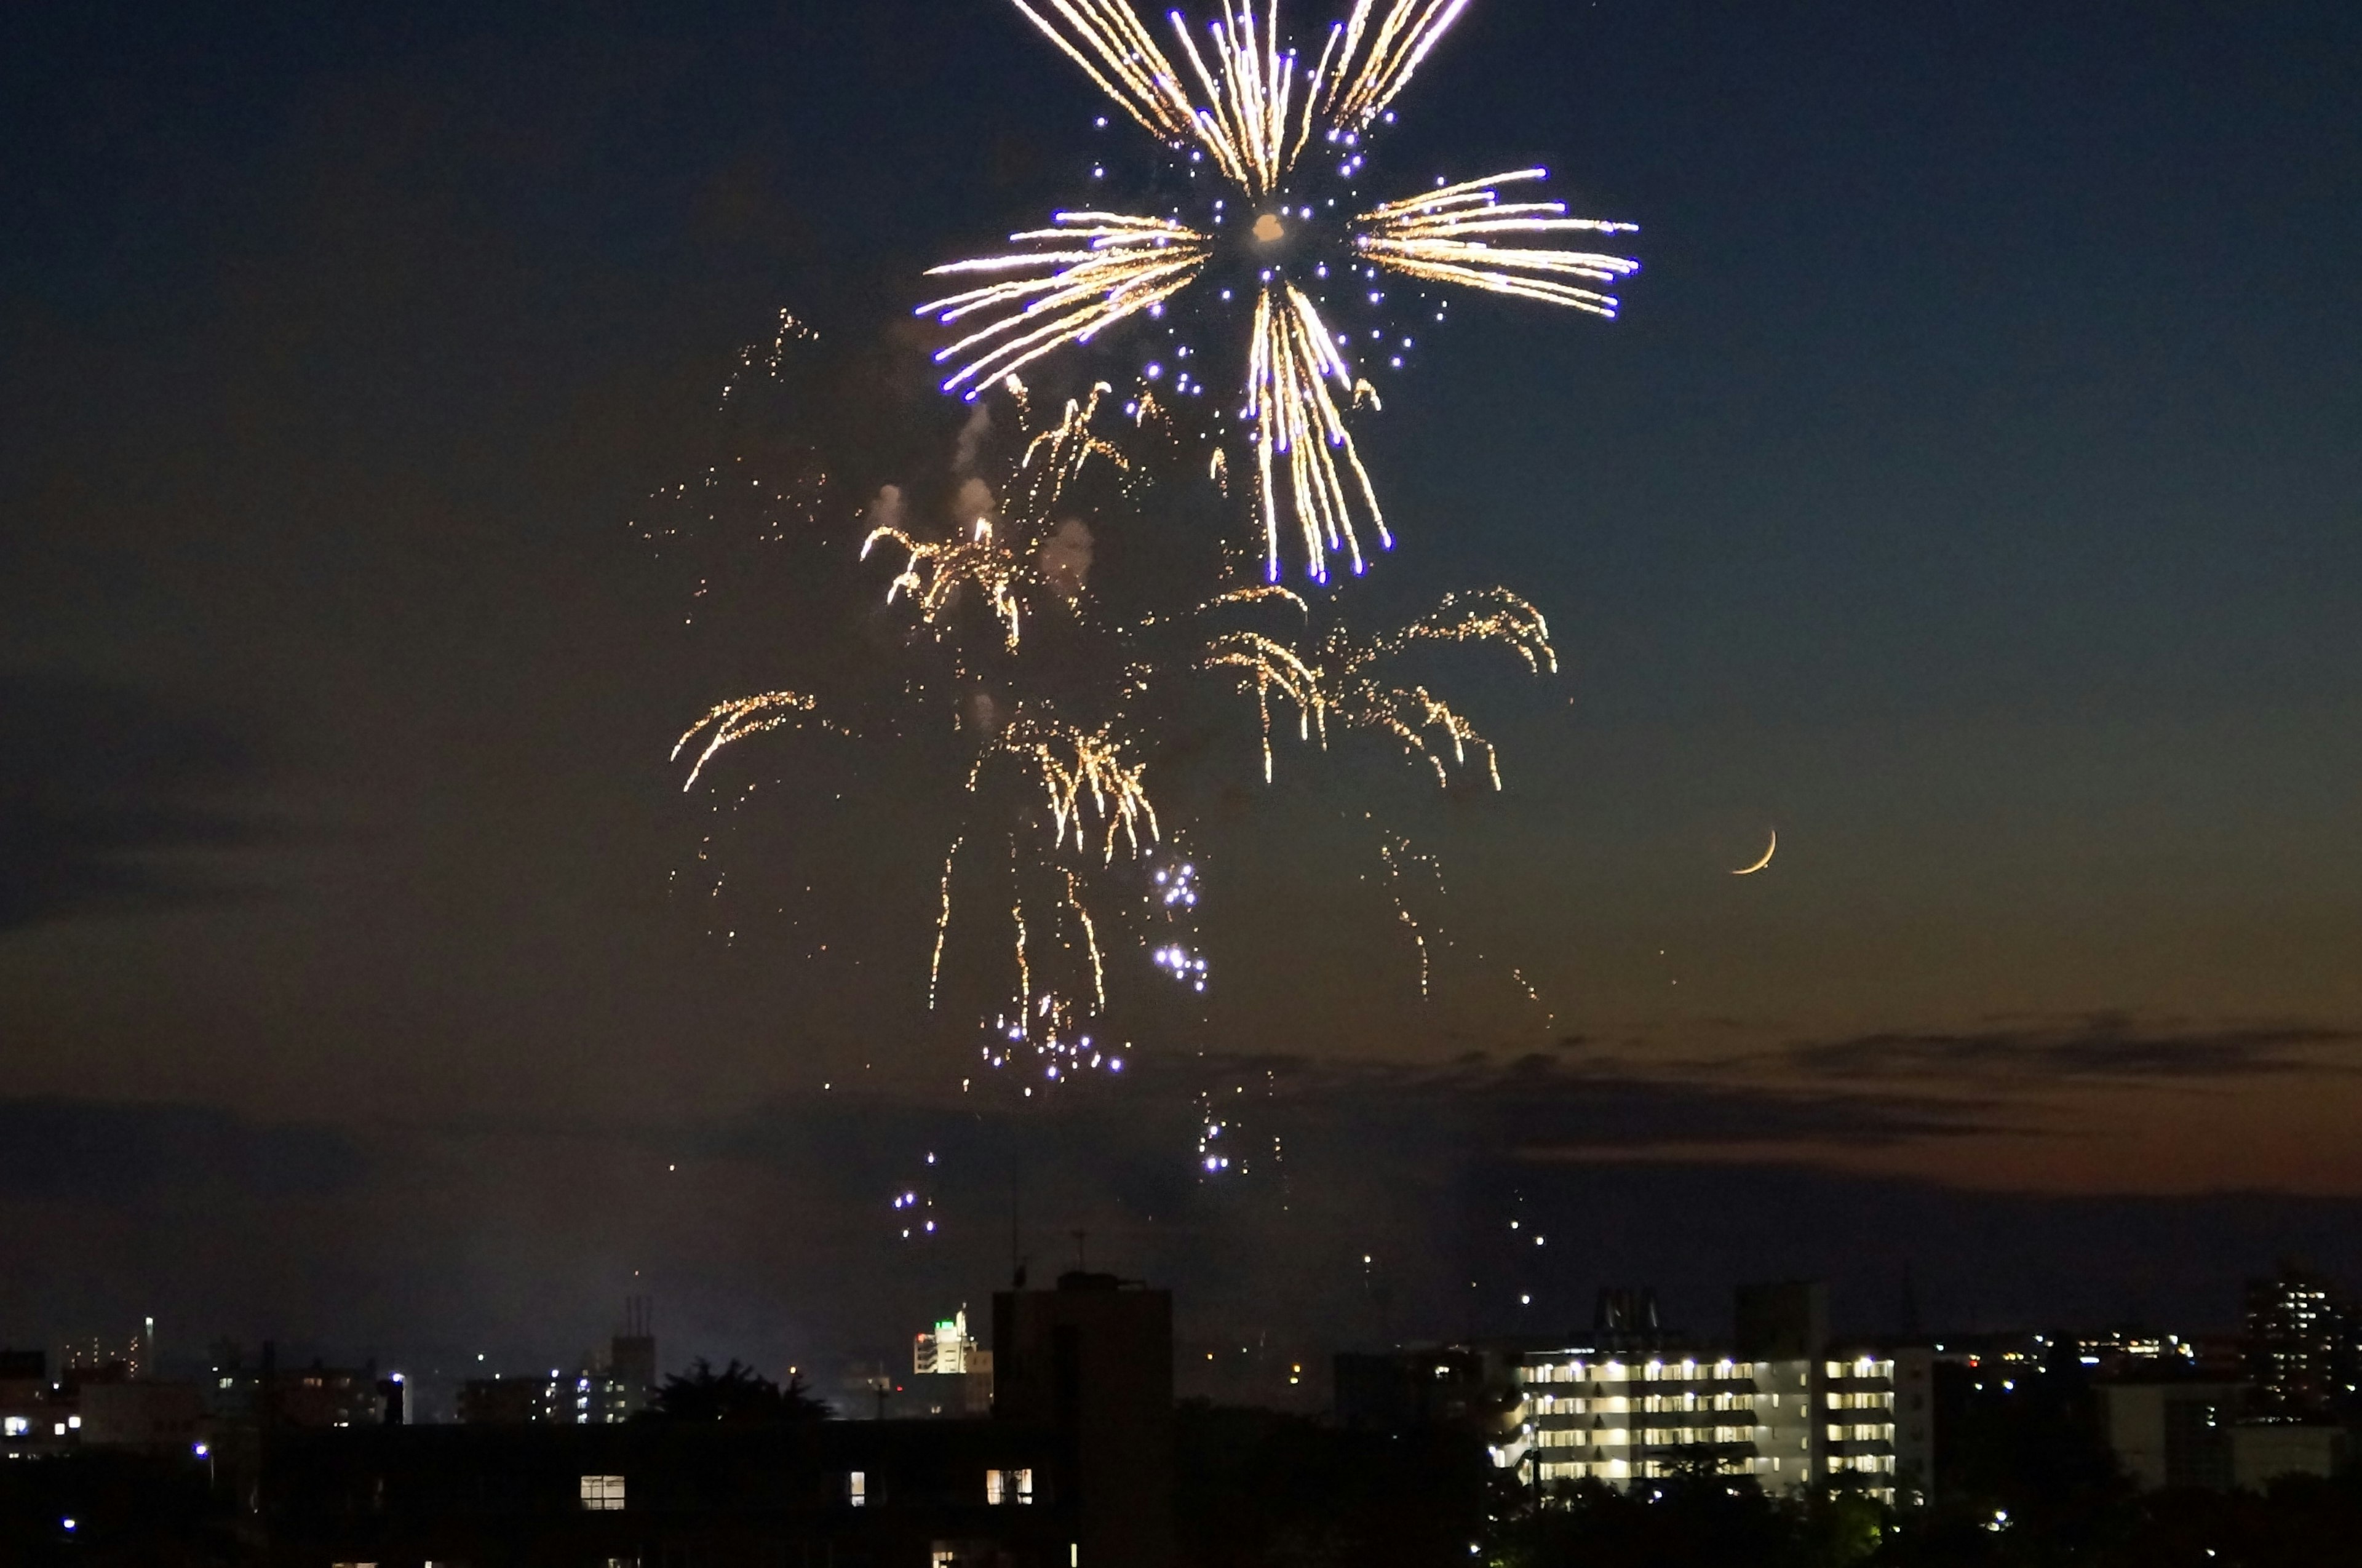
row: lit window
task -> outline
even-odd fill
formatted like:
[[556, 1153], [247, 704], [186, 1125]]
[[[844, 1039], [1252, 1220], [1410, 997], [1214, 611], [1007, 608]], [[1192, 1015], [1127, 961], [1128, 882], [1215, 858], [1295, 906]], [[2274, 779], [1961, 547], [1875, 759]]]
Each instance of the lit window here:
[[848, 1472], [847, 1482], [847, 1501], [849, 1506], [855, 1507], [865, 1507], [867, 1500], [866, 1473], [859, 1471]]
[[28, 1431], [29, 1427], [28, 1419], [22, 1417], [7, 1417], [5, 1422], [5, 1432], [6, 1436], [13, 1437], [24, 1436]]
[[987, 1500], [988, 1505], [999, 1506], [1009, 1504], [1030, 1505], [1033, 1500], [1033, 1473], [1030, 1467], [1004, 1471], [996, 1469], [987, 1471]]
[[591, 1511], [620, 1511], [625, 1507], [625, 1478], [619, 1475], [583, 1475], [579, 1483], [580, 1507]]

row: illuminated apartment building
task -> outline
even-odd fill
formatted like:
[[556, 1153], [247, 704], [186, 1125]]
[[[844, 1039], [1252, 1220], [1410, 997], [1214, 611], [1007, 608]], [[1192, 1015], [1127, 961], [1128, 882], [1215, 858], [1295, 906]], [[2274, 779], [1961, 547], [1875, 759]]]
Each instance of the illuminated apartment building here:
[[2249, 1280], [2246, 1292], [2245, 1352], [2258, 1406], [2264, 1413], [2310, 1418], [2323, 1417], [2345, 1403], [2356, 1380], [2350, 1360], [2346, 1318], [2327, 1280], [2290, 1262], [2273, 1278]]
[[1518, 1372], [1523, 1398], [1516, 1440], [1495, 1452], [1497, 1463], [1523, 1469], [1537, 1485], [1594, 1479], [1624, 1489], [1677, 1474], [1704, 1472], [1753, 1477], [1769, 1492], [1849, 1484], [1891, 1503], [1900, 1492], [1924, 1494], [1932, 1467], [1931, 1352], [1843, 1353], [1829, 1347], [1823, 1287], [1802, 1285], [1741, 1287], [1735, 1345], [1727, 1353], [1635, 1353], [1579, 1347], [1525, 1354]]

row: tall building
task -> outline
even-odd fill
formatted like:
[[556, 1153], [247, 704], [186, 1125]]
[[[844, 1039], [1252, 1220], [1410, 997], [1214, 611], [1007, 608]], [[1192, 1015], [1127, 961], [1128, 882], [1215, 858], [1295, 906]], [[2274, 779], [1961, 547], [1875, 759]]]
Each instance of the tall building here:
[[1076, 1516], [1076, 1562], [1135, 1568], [1169, 1568], [1176, 1555], [1171, 1488], [1174, 1461], [1172, 1298], [1168, 1292], [1147, 1289], [1107, 1275], [1076, 1271], [1062, 1275], [1054, 1290], [997, 1292], [993, 1301], [994, 1419], [997, 1423], [1054, 1430], [1071, 1459], [1070, 1482]]
[[2269, 1413], [2300, 1417], [2327, 1416], [2341, 1404], [2352, 1377], [2347, 1360], [2349, 1339], [2347, 1319], [2326, 1279], [2290, 1261], [2273, 1277], [2249, 1280], [2246, 1289], [2245, 1345], [2247, 1372], [2255, 1386], [2257, 1408]]
[[61, 1345], [58, 1362], [61, 1381], [135, 1381], [152, 1371], [153, 1340], [152, 1319], [149, 1319], [141, 1331], [134, 1332], [122, 1341], [110, 1341], [99, 1336], [68, 1340]]
[[624, 1325], [612, 1339], [604, 1373], [615, 1386], [616, 1405], [627, 1415], [646, 1408], [655, 1398], [659, 1380], [657, 1347], [653, 1327], [652, 1299], [646, 1297], [626, 1297]]

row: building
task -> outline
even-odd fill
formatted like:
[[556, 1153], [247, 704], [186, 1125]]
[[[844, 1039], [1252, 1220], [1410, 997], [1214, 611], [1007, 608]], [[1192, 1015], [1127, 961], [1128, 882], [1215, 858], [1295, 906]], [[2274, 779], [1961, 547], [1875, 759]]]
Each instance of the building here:
[[157, 1454], [204, 1451], [215, 1429], [203, 1385], [193, 1382], [131, 1376], [132, 1362], [117, 1357], [94, 1364], [88, 1354], [76, 1355], [58, 1383], [48, 1380], [46, 1357], [39, 1352], [0, 1352], [0, 1455], [30, 1457], [98, 1448]]
[[154, 1379], [86, 1384], [79, 1388], [76, 1401], [80, 1442], [86, 1447], [109, 1447], [157, 1453], [191, 1451], [202, 1446], [211, 1432], [203, 1388], [198, 1383]]
[[2153, 1331], [2138, 1326], [2121, 1326], [2080, 1337], [2074, 1342], [2080, 1364], [2100, 1378], [2136, 1377], [2161, 1369], [2180, 1371], [2198, 1368], [2198, 1348], [2192, 1340], [2173, 1332]]
[[256, 1562], [305, 1568], [345, 1562], [416, 1568], [423, 1563], [835, 1564], [835, 1568], [1076, 1568], [1098, 1560], [1077, 1551], [1078, 1500], [1059, 1434], [990, 1422], [814, 1420], [772, 1423], [681, 1422], [658, 1419], [613, 1425], [432, 1426], [286, 1433], [268, 1447], [243, 1534], [259, 1543]]
[[657, 1347], [653, 1327], [652, 1301], [646, 1297], [627, 1297], [624, 1325], [612, 1337], [604, 1372], [616, 1387], [616, 1400], [629, 1414], [646, 1408], [656, 1397], [659, 1380]]
[[0, 1455], [17, 1457], [55, 1451], [79, 1433], [78, 1405], [49, 1380], [47, 1353], [39, 1351], [0, 1351]]
[[2253, 1420], [2236, 1423], [2230, 1430], [2231, 1476], [2234, 1485], [2260, 1491], [2275, 1480], [2290, 1475], [2327, 1477], [2342, 1474], [2348, 1466], [2353, 1439], [2345, 1428], [2334, 1424]]
[[911, 1377], [900, 1391], [912, 1397], [920, 1413], [934, 1416], [984, 1416], [991, 1411], [993, 1394], [993, 1352], [981, 1347], [970, 1334], [965, 1305], [952, 1318], [936, 1322], [932, 1331], [914, 1336]]
[[378, 1426], [386, 1422], [390, 1400], [407, 1409], [407, 1389], [399, 1377], [381, 1377], [373, 1361], [358, 1367], [332, 1367], [316, 1356], [307, 1366], [281, 1368], [275, 1343], [264, 1342], [259, 1360], [249, 1361], [235, 1341], [216, 1342], [201, 1395], [215, 1427], [326, 1429]]
[[2103, 1383], [2097, 1388], [2108, 1443], [2124, 1473], [2143, 1489], [2179, 1488], [2227, 1489], [2235, 1481], [2231, 1432], [2247, 1398], [2247, 1384], [2189, 1375]]
[[1496, 1463], [1524, 1468], [1539, 1488], [1589, 1480], [1628, 1489], [1652, 1480], [1695, 1472], [1749, 1476], [1773, 1493], [1835, 1485], [1854, 1487], [1891, 1503], [1906, 1495], [1926, 1496], [1933, 1472], [1932, 1351], [1915, 1347], [1885, 1352], [1831, 1345], [1824, 1287], [1815, 1284], [1743, 1286], [1737, 1294], [1733, 1343], [1716, 1350], [1635, 1352], [1582, 1344], [1526, 1353], [1518, 1370], [1523, 1396], [1515, 1445], [1496, 1451]]
[[[1926, 1352], [1862, 1352], [1808, 1362], [1719, 1356], [1630, 1357], [1576, 1349], [1530, 1356], [1519, 1449], [1503, 1452], [1503, 1463], [1526, 1464], [1538, 1485], [1595, 1479], [1622, 1489], [1691, 1471], [1750, 1476], [1772, 1493], [1831, 1485], [1853, 1486], [1891, 1504], [1912, 1493], [1925, 1496], [1932, 1473], [1933, 1408], [1927, 1397], [1934, 1358]], [[1916, 1399], [1917, 1408], [1899, 1414], [1898, 1397]]]
[[2342, 1406], [2355, 1378], [2349, 1357], [2348, 1318], [2326, 1279], [2293, 1262], [2283, 1264], [2277, 1276], [2249, 1280], [2246, 1288], [2244, 1344], [2247, 1375], [2253, 1381], [2257, 1408], [2272, 1414], [2301, 1418], [2322, 1418]]
[[1057, 1434], [1075, 1513], [1077, 1561], [1082, 1564], [1120, 1564], [1123, 1568], [1168, 1568], [1176, 1557], [1172, 1487], [1174, 1462], [1172, 1302], [1170, 1293], [1144, 1288], [1109, 1275], [1076, 1271], [1061, 1276], [1054, 1290], [999, 1292], [993, 1297], [994, 1422], [1021, 1430], [1047, 1430]]
[[1894, 1365], [1894, 1485], [1898, 1497], [1915, 1495], [1924, 1501], [1934, 1497], [1937, 1406], [1935, 1371], [1938, 1357], [1933, 1349], [1921, 1345], [1895, 1346], [1892, 1355]]
[[625, 1327], [613, 1337], [605, 1352], [586, 1353], [574, 1372], [552, 1367], [546, 1376], [498, 1376], [465, 1381], [458, 1395], [458, 1412], [461, 1423], [480, 1425], [606, 1425], [623, 1422], [650, 1407], [657, 1392], [657, 1349], [646, 1297], [627, 1300]]
[[2191, 1375], [2105, 1382], [2097, 1387], [2108, 1442], [2122, 1470], [2143, 1489], [2186, 1488], [2223, 1491], [2235, 1486], [2258, 1490], [2285, 1475], [2332, 1476], [2346, 1469], [2353, 1446], [2349, 1432], [2331, 1422], [2244, 1415], [2255, 1391], [2248, 1383]]
[[120, 1341], [111, 1341], [100, 1336], [67, 1340], [61, 1347], [59, 1364], [61, 1381], [70, 1381], [77, 1375], [132, 1381], [149, 1375], [155, 1368], [155, 1328], [153, 1317], [143, 1318], [140, 1329]]
[[610, 1371], [588, 1368], [569, 1373], [554, 1368], [545, 1376], [498, 1377], [466, 1380], [459, 1391], [457, 1414], [463, 1424], [502, 1426], [528, 1425], [605, 1425], [622, 1423], [647, 1406], [646, 1390], [617, 1378]]
[[1496, 1452], [1516, 1442], [1522, 1403], [1519, 1371], [1523, 1347], [1498, 1344], [1439, 1346], [1382, 1353], [1341, 1353], [1333, 1359], [1334, 1411], [1344, 1427], [1400, 1433], [1429, 1427], [1452, 1428], [1479, 1437]]
[[1000, 1377], [992, 1416], [982, 1419], [839, 1420], [801, 1414], [749, 1421], [696, 1421], [657, 1416], [620, 1424], [531, 1421], [495, 1425], [278, 1431], [259, 1445], [258, 1469], [237, 1488], [248, 1508], [239, 1532], [266, 1564], [372, 1563], [390, 1568], [440, 1562], [826, 1565], [840, 1568], [1169, 1568], [1173, 1562], [1171, 1297], [1101, 1275], [1070, 1274], [1052, 1291], [1010, 1291], [994, 1297], [993, 1357]]
[[1741, 1286], [1734, 1296], [1734, 1332], [1728, 1343], [1708, 1345], [1663, 1325], [1652, 1291], [1622, 1286], [1601, 1290], [1591, 1332], [1554, 1342], [1434, 1347], [1336, 1358], [1336, 1408], [1341, 1425], [1400, 1432], [1424, 1426], [1450, 1426], [1483, 1439], [1498, 1466], [1519, 1471], [1538, 1491], [1585, 1481], [1628, 1488], [1688, 1472], [1750, 1476], [1772, 1492], [1835, 1485], [1861, 1489], [1890, 1502], [1927, 1496], [1933, 1485], [1936, 1415], [1933, 1348], [1914, 1345], [1885, 1349], [1833, 1343], [1825, 1287], [1816, 1283]]
[[1595, 1353], [1677, 1354], [1693, 1347], [1688, 1338], [1663, 1326], [1654, 1289], [1647, 1286], [1606, 1286], [1597, 1292], [1591, 1332], [1548, 1343], [1520, 1340], [1416, 1347], [1379, 1353], [1343, 1353], [1334, 1358], [1332, 1378], [1335, 1413], [1342, 1426], [1401, 1433], [1428, 1427], [1448, 1427], [1480, 1438], [1499, 1456], [1518, 1443], [1524, 1403], [1522, 1364], [1529, 1353], [1580, 1342]]

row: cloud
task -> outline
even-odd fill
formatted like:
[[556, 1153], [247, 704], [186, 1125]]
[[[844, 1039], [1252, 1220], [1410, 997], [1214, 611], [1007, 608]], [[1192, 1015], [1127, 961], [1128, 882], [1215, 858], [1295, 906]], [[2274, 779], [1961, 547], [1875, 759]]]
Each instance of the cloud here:
[[2014, 1024], [1959, 1032], [1882, 1032], [1828, 1040], [1791, 1043], [1777, 1054], [1785, 1064], [1811, 1077], [1866, 1079], [2099, 1081], [2197, 1079], [2269, 1077], [2352, 1069], [2319, 1059], [2323, 1048], [2351, 1046], [2362, 1037], [2356, 1031], [2286, 1021], [2191, 1025], [2171, 1021], [2144, 1023], [2121, 1014], [2107, 1013], [2060, 1022]]
[[130, 688], [65, 676], [0, 671], [0, 931], [87, 912], [173, 905], [235, 895], [241, 889], [195, 856], [248, 846], [278, 836], [271, 823], [221, 803], [234, 790], [251, 788], [265, 771], [258, 743], [221, 719]]
[[2005, 1130], [1990, 1102], [1877, 1092], [1833, 1092], [1822, 1088], [1664, 1078], [1613, 1069], [1588, 1070], [1538, 1055], [1501, 1064], [1477, 1056], [1441, 1069], [1359, 1064], [1240, 1061], [1230, 1067], [1235, 1077], [1264, 1077], [1276, 1099], [1307, 1114], [1386, 1131], [1389, 1137], [1440, 1138], [1530, 1157], [1707, 1146], [1880, 1145]]
[[56, 1199], [133, 1208], [168, 1198], [175, 1208], [192, 1198], [273, 1198], [338, 1193], [360, 1180], [364, 1162], [348, 1136], [328, 1128], [299, 1124], [257, 1124], [225, 1110], [182, 1104], [124, 1104], [54, 1099], [0, 1099], [0, 1199]]

